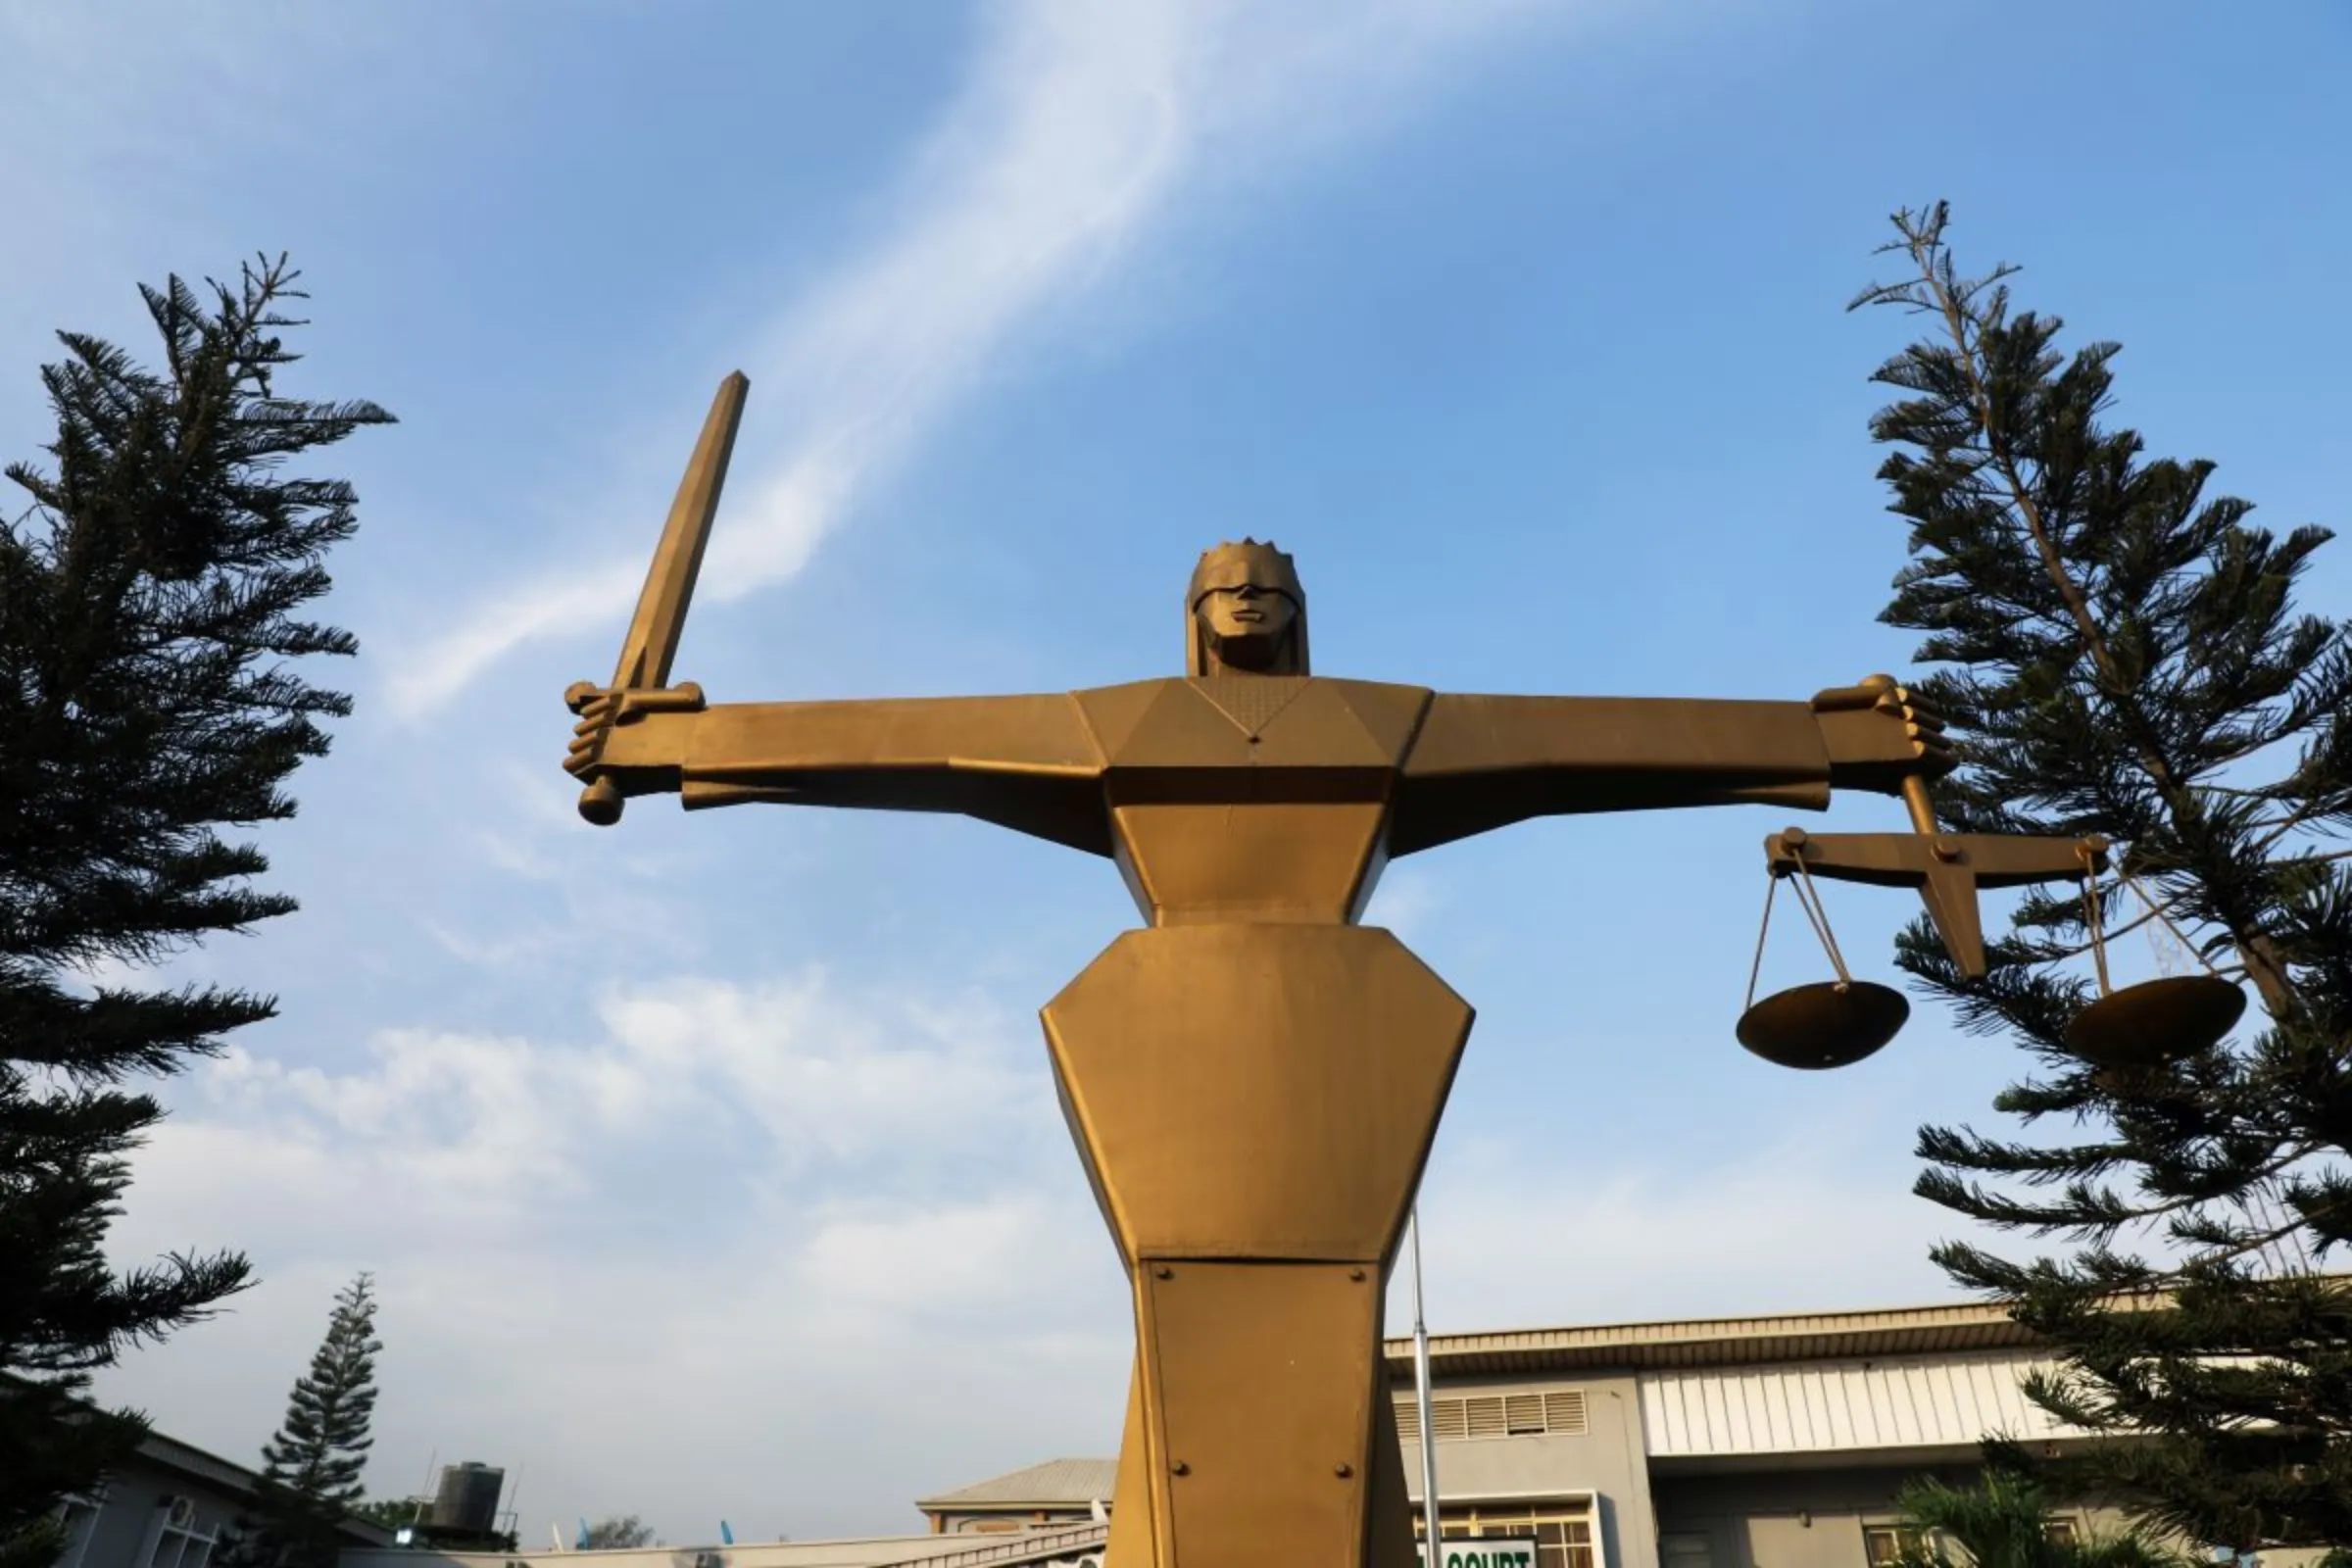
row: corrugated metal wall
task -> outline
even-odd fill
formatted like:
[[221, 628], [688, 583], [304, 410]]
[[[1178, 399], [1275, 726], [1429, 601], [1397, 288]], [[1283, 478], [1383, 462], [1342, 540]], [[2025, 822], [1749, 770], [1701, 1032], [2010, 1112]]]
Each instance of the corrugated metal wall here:
[[1974, 1444], [1990, 1433], [2031, 1441], [2078, 1435], [2027, 1401], [2019, 1386], [2025, 1374], [2048, 1361], [2023, 1354], [1954, 1358], [1809, 1363], [1685, 1372], [1644, 1372], [1639, 1380], [1647, 1453], [1656, 1457], [1863, 1449]]

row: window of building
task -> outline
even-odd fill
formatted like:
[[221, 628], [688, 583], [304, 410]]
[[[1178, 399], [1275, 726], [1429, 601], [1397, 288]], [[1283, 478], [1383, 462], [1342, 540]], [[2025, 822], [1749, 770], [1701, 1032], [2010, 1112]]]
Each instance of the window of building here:
[[[1924, 1537], [1920, 1532], [1893, 1526], [1867, 1526], [1864, 1531], [1866, 1559], [1871, 1568], [1887, 1568], [1917, 1554], [1949, 1558], [1954, 1554], [1941, 1549], [1947, 1544], [1939, 1533]], [[2053, 1543], [2074, 1544], [2082, 1539], [2077, 1521], [2069, 1516], [2052, 1516], [2044, 1521], [2044, 1536]]]
[[103, 1490], [97, 1496], [79, 1495], [69, 1496], [59, 1507], [58, 1514], [67, 1531], [67, 1546], [58, 1561], [58, 1568], [78, 1568], [93, 1534], [103, 1498]]
[[[1468, 1505], [1441, 1510], [1441, 1529], [1445, 1540], [1468, 1540], [1488, 1537], [1535, 1537], [1539, 1568], [1596, 1568], [1593, 1523], [1590, 1503], [1561, 1505]], [[1415, 1513], [1416, 1540], [1425, 1536], [1423, 1515]]]
[[1933, 1537], [1918, 1531], [1891, 1526], [1867, 1526], [1863, 1531], [1866, 1561], [1872, 1568], [1889, 1568], [1906, 1560], [1933, 1553], [1936, 1543]]
[[168, 1498], [159, 1508], [160, 1518], [145, 1568], [207, 1568], [220, 1531], [199, 1518], [191, 1501], [184, 1497]]
[[1663, 1535], [1660, 1539], [1661, 1568], [1713, 1568], [1713, 1539], [1704, 1533]]
[[[1582, 1435], [1588, 1431], [1587, 1399], [1583, 1390], [1557, 1390], [1548, 1392], [1436, 1397], [1431, 1402], [1433, 1436], [1438, 1442], [1545, 1434]], [[1394, 1402], [1400, 1435], [1407, 1444], [1419, 1442], [1419, 1400], [1403, 1396]]]

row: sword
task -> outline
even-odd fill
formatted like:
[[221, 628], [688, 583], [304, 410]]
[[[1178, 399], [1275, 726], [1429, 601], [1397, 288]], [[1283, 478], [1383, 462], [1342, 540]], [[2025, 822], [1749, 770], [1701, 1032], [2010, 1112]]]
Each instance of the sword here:
[[[674, 499], [609, 688], [618, 709], [624, 694], [636, 694], [638, 710], [669, 706], [658, 696], [665, 688], [717, 507], [748, 390], [748, 377], [736, 370], [722, 380]], [[582, 791], [578, 808], [582, 817], [601, 826], [618, 821], [624, 798], [611, 778], [599, 777]], [[567, 703], [575, 711], [597, 693], [583, 682], [566, 693]]]

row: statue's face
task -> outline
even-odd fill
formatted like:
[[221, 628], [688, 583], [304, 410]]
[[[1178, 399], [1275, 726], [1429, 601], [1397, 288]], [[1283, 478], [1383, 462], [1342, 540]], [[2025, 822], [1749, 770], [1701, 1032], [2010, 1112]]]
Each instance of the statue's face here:
[[1250, 584], [1211, 591], [1203, 596], [1196, 612], [1209, 646], [1221, 663], [1242, 669], [1262, 670], [1274, 663], [1286, 646], [1298, 612], [1287, 594]]

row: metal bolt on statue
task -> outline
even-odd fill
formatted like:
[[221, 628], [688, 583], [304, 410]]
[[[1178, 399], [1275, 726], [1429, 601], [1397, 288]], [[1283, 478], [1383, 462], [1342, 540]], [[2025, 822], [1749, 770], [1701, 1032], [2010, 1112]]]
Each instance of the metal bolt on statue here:
[[[1922, 781], [1953, 765], [1936, 718], [1885, 677], [1792, 702], [1460, 695], [1310, 674], [1305, 597], [1291, 560], [1266, 543], [1224, 544], [1202, 556], [1185, 599], [1185, 676], [1042, 696], [717, 704], [668, 675], [749, 383], [724, 381], [671, 514], [612, 684], [566, 693], [578, 721], [568, 760], [588, 820], [611, 825], [629, 797], [676, 792], [688, 809], [762, 803], [957, 812], [1115, 860], [1148, 924], [1120, 936], [1042, 1012], [1065, 1117], [1131, 1281], [1138, 1341], [1108, 1546], [1113, 1568], [1408, 1567], [1416, 1547], [1381, 1345], [1384, 1291], [1473, 1012], [1388, 931], [1356, 924], [1387, 860], [1543, 815], [1756, 803], [1821, 810], [1838, 788], [1905, 796], [1920, 835], [1775, 836], [1772, 870], [1920, 887], [1960, 965], [1982, 970], [1974, 886], [2084, 874], [2077, 842], [1937, 835]], [[1805, 1065], [1854, 1057], [1893, 1032], [1842, 973], [1763, 1021], [1749, 1047]]]

